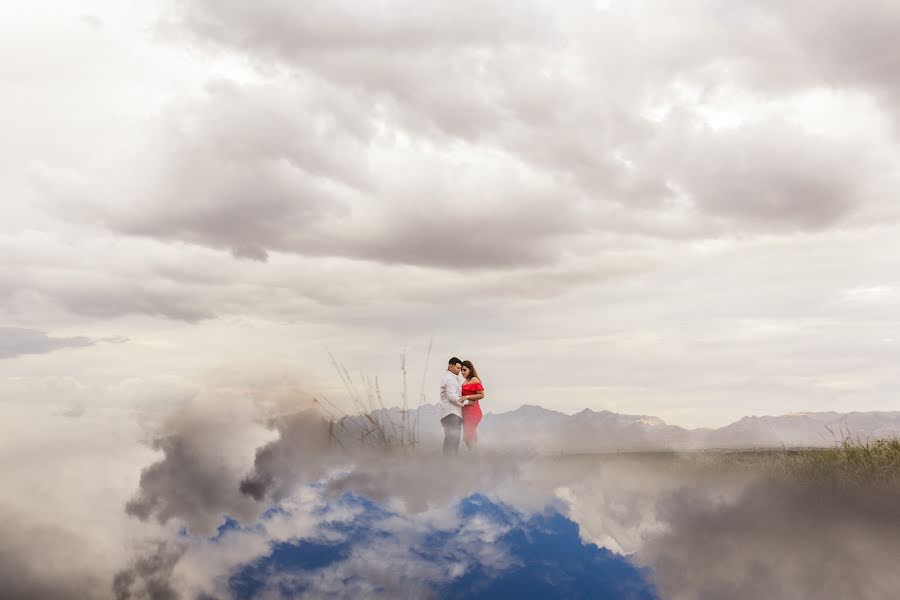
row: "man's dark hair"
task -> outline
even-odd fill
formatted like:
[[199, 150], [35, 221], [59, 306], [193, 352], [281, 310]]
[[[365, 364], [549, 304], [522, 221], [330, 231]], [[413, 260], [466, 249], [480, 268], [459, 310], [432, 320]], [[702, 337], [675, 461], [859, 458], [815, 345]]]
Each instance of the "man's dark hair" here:
[[448, 365], [462, 364], [461, 360], [455, 357], [453, 357], [448, 361]]

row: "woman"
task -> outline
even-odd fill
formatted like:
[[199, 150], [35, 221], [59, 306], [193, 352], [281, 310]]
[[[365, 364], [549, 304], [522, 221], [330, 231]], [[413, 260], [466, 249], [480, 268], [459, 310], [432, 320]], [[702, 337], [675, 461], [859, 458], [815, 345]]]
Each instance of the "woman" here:
[[461, 389], [462, 399], [466, 402], [462, 408], [463, 418], [463, 438], [469, 450], [473, 450], [477, 443], [477, 436], [476, 429], [483, 417], [479, 402], [484, 396], [484, 388], [472, 362], [465, 359], [462, 363], [461, 373], [466, 380]]

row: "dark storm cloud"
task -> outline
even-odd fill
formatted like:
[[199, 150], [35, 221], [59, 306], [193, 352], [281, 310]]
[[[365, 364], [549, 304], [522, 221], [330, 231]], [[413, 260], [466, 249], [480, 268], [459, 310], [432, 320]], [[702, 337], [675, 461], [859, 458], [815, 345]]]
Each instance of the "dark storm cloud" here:
[[175, 518], [185, 522], [191, 532], [200, 535], [213, 535], [226, 514], [243, 519], [253, 518], [257, 510], [256, 503], [239, 492], [238, 488], [240, 475], [226, 461], [223, 450], [229, 443], [234, 432], [233, 427], [218, 425], [215, 417], [211, 414], [203, 416], [195, 415], [179, 417], [171, 425], [175, 431], [155, 441], [152, 447], [163, 452], [163, 459], [142, 470], [138, 493], [124, 506], [127, 513], [145, 521], [153, 516], [160, 524]]
[[82, 336], [74, 337], [52, 337], [41, 331], [32, 329], [11, 327], [0, 327], [0, 359], [11, 358], [22, 355], [47, 353], [59, 349], [85, 347], [93, 345], [97, 341]]
[[302, 484], [321, 476], [324, 469], [328, 466], [327, 453], [334, 448], [329, 424], [315, 409], [279, 417], [271, 421], [271, 426], [279, 432], [279, 438], [256, 450], [253, 471], [240, 482], [240, 492], [257, 500], [269, 498], [277, 502]]

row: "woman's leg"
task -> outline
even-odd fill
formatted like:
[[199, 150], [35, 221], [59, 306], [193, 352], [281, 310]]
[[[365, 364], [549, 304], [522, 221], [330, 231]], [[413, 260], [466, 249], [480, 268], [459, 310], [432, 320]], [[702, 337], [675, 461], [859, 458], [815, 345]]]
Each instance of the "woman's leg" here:
[[476, 429], [483, 417], [479, 404], [475, 404], [463, 407], [463, 438], [468, 449], [473, 450], [477, 445], [477, 433]]

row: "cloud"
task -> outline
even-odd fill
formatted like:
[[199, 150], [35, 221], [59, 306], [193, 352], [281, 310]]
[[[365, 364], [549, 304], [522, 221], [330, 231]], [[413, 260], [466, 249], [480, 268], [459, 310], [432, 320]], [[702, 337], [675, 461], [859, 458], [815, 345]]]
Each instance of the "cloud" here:
[[[67, 186], [53, 192], [57, 209], [77, 219], [92, 219], [124, 233], [173, 239], [230, 249], [236, 256], [265, 260], [265, 244], [283, 245], [289, 241], [299, 246], [314, 233], [315, 224], [327, 214], [341, 209], [340, 191], [333, 192], [328, 187], [353, 182], [353, 173], [342, 170], [356, 146], [341, 148], [334, 134], [341, 132], [328, 125], [327, 115], [317, 116], [315, 107], [295, 87], [292, 94], [265, 92], [249, 96], [234, 85], [220, 84], [207, 87], [208, 102], [193, 103], [185, 101], [170, 108], [160, 130], [122, 166], [142, 164], [140, 176], [108, 181], [103, 195], [91, 188], [99, 182], [83, 181], [79, 192]], [[127, 207], [111, 200], [109, 193], [128, 193], [132, 200]], [[59, 188], [61, 182], [54, 178], [47, 180], [51, 188]], [[83, 202], [92, 196], [100, 198], [98, 202]]]
[[78, 17], [79, 21], [88, 27], [97, 32], [101, 31], [104, 25], [103, 21], [98, 17], [94, 15], [88, 14], [83, 14]]
[[60, 599], [64, 600], [80, 598], [97, 599], [108, 597], [108, 589], [103, 578], [71, 560], [71, 553], [76, 552], [83, 541], [78, 534], [60, 526], [28, 527], [8, 519], [9, 515], [5, 514], [0, 522], [3, 534], [0, 543], [0, 581], [2, 581], [4, 597], [40, 600]]
[[[898, 532], [892, 524], [899, 522], [895, 493], [880, 489], [824, 489], [818, 485], [769, 477], [764, 471], [750, 473], [724, 465], [712, 466], [701, 457], [658, 456], [531, 459], [505, 464], [496, 456], [484, 456], [478, 464], [464, 463], [460, 470], [429, 468], [412, 460], [362, 466], [329, 482], [326, 489], [335, 494], [360, 493], [390, 507], [393, 497], [408, 511], [415, 510], [417, 496], [430, 497], [422, 506], [440, 506], [466, 493], [472, 480], [495, 497], [528, 511], [562, 501], [568, 517], [578, 523], [583, 539], [633, 556], [638, 562], [651, 568], [662, 596], [676, 598], [718, 598], [799, 597], [810, 593], [827, 599], [856, 595], [862, 598], [882, 598], [898, 584], [889, 558], [898, 551]], [[456, 484], [441, 492], [441, 474]], [[417, 490], [412, 473], [420, 473]]]
[[735, 231], [812, 231], [832, 227], [847, 219], [851, 214], [870, 199], [865, 197], [867, 165], [879, 164], [877, 159], [868, 160], [858, 152], [850, 152], [848, 147], [809, 133], [784, 120], [755, 122], [732, 130], [714, 131], [706, 127], [689, 127], [666, 132], [665, 141], [659, 142], [667, 147], [656, 155], [653, 168], [666, 176], [673, 193], [682, 193], [698, 212], [728, 220], [720, 229], [731, 228]]
[[201, 408], [194, 402], [164, 422], [166, 433], [153, 440], [152, 448], [163, 453], [162, 458], [141, 471], [139, 489], [125, 505], [125, 512], [142, 520], [153, 518], [161, 524], [174, 519], [185, 524], [189, 531], [197, 535], [213, 535], [226, 516], [247, 520], [255, 518], [262, 509], [254, 500], [240, 493], [239, 487], [242, 465], [246, 462], [241, 455], [247, 449], [245, 445], [255, 438], [252, 422], [223, 418], [208, 408]]
[[204, 434], [217, 437], [222, 432], [206, 432], [198, 429], [199, 424], [186, 426], [183, 432], [155, 441], [152, 447], [165, 453], [163, 460], [141, 471], [140, 492], [125, 505], [126, 512], [143, 520], [153, 516], [162, 524], [175, 517], [187, 523], [191, 531], [212, 533], [227, 513], [246, 518], [254, 513], [255, 505], [243, 499], [237, 492], [237, 481], [235, 475], [210, 452], [213, 446], [207, 443], [198, 442], [197, 436]]
[[[225, 40], [262, 47], [292, 55], [314, 49], [391, 48], [408, 50], [427, 49], [437, 46], [463, 44], [493, 44], [499, 39], [519, 39], [524, 36], [538, 36], [539, 30], [534, 19], [544, 14], [539, 5], [523, 6], [521, 11], [510, 12], [503, 2], [462, 2], [452, 6], [426, 7], [407, 0], [393, 3], [396, 10], [384, 10], [380, 7], [361, 7], [352, 2], [341, 1], [335, 4], [315, 2], [303, 7], [278, 0], [265, 0], [253, 11], [236, 1], [183, 3], [179, 8], [184, 12], [180, 16], [189, 26]], [[505, 19], [508, 27], [498, 30], [495, 24]]]
[[330, 425], [317, 410], [311, 409], [306, 411], [276, 418], [270, 424], [280, 433], [277, 439], [256, 450], [253, 471], [240, 482], [240, 492], [259, 501], [269, 498], [276, 502], [285, 497], [300, 484], [320, 477], [328, 465], [327, 454], [335, 449], [330, 430]]
[[[270, 492], [280, 499], [306, 481], [319, 477], [330, 446], [328, 424], [311, 407], [311, 400], [294, 374], [273, 370], [270, 365], [254, 368], [244, 365], [211, 372], [191, 396], [183, 399], [169, 415], [146, 415], [145, 426], [152, 431], [150, 445], [163, 456], [141, 471], [138, 489], [125, 506], [125, 512], [142, 520], [153, 518], [163, 525], [171, 520], [185, 524], [193, 535], [212, 536], [227, 516], [245, 522], [255, 519], [265, 507], [261, 502]], [[272, 441], [272, 434], [260, 421], [279, 432], [280, 437]]]
[[[423, 9], [405, 2], [376, 7], [268, 1], [249, 11], [235, 3], [179, 3], [160, 26], [164, 41], [177, 47], [190, 44], [210, 60], [244, 65], [229, 72], [216, 71], [167, 103], [120, 154], [99, 158], [91, 168], [40, 168], [35, 176], [49, 213], [121, 234], [208, 247], [254, 263], [272, 260], [273, 252], [459, 271], [553, 269], [572, 259], [605, 259], [585, 239], [614, 239], [619, 250], [640, 251], [650, 241], [673, 245], [696, 239], [833, 230], [898, 217], [885, 201], [898, 169], [894, 142], [885, 132], [824, 134], [838, 114], [864, 104], [840, 105], [811, 117], [799, 98], [828, 88], [865, 97], [880, 93], [871, 84], [889, 70], [865, 80], [833, 75], [820, 63], [832, 54], [817, 51], [822, 34], [833, 43], [835, 64], [847, 59], [838, 34], [847, 24], [834, 4], [801, 23], [794, 9], [770, 4], [737, 10], [692, 3], [677, 8], [654, 1], [633, 9], [614, 3], [602, 11], [588, 3], [557, 5], [537, 3], [511, 13], [501, 4]], [[195, 321], [215, 313], [184, 300], [149, 297], [141, 303], [121, 300], [106, 312], [150, 311]], [[853, 34], [886, 37], [894, 10], [879, 3], [872, 8], [883, 20], [861, 16]], [[75, 311], [105, 304], [94, 295], [70, 302]], [[741, 116], [728, 127], [713, 126], [722, 111]], [[725, 36], [722, 21], [735, 25]]]
[[648, 539], [640, 554], [653, 568], [662, 593], [671, 598], [732, 598], [737, 600], [765, 597], [793, 597], [808, 596], [826, 599], [854, 597], [870, 599], [889, 597], [900, 581], [889, 557], [900, 551], [900, 514], [896, 497], [878, 490], [842, 490], [805, 486], [796, 482], [785, 483], [762, 481], [750, 485], [734, 498], [719, 498], [687, 488], [660, 501], [660, 516], [669, 525], [666, 533]]
[[171, 581], [173, 571], [176, 565], [186, 551], [185, 546], [162, 541], [157, 543], [135, 558], [133, 563], [115, 575], [112, 586], [116, 600], [175, 600], [181, 597]]
[[[71, 447], [87, 448], [86, 439], [66, 437], [74, 425], [61, 418], [42, 419], [47, 435], [59, 442], [31, 453], [32, 461], [6, 473], [24, 492], [3, 501], [18, 501], [29, 523], [64, 518], [67, 531], [17, 526], [19, 515], [9, 512], [0, 553], [17, 589], [53, 597], [56, 590], [85, 589], [84, 597], [107, 597], [111, 590], [123, 598], [225, 596], [236, 572], [248, 573], [264, 587], [281, 584], [340, 595], [359, 593], [396, 595], [395, 590], [428, 590], [434, 584], [458, 590], [516, 580], [529, 555], [515, 549], [550, 553], [551, 574], [568, 586], [593, 579], [598, 569], [578, 570], [579, 561], [554, 562], [552, 541], [562, 534], [585, 553], [577, 538], [629, 554], [654, 570], [664, 595], [700, 598], [702, 593], [745, 594], [827, 588], [831, 575], [816, 571], [833, 559], [852, 569], [873, 552], [889, 558], [896, 549], [897, 532], [883, 524], [895, 521], [897, 502], [889, 493], [852, 495], [791, 485], [758, 484], [748, 475], [679, 456], [531, 457], [520, 454], [484, 453], [478, 460], [447, 461], [437, 455], [323, 452], [297, 409], [297, 382], [248, 381], [244, 373], [212, 377], [207, 395], [162, 424], [166, 436], [156, 440], [156, 456], [120, 453], [122, 423], [99, 417], [74, 426], [97, 443], [97, 454], [73, 455]], [[894, 585], [887, 558], [868, 561], [860, 570], [862, 592], [875, 599], [882, 583]], [[330, 549], [337, 562], [294, 571], [267, 567], [296, 555], [316, 557], [306, 543]], [[48, 495], [47, 473], [96, 473], [111, 455], [117, 459], [115, 479], [105, 474], [101, 483], [53, 476], [51, 485], [68, 493]], [[261, 502], [240, 493], [240, 481], [249, 474], [270, 477]], [[54, 556], [53, 571], [22, 568], [21, 557]], [[456, 514], [459, 501], [480, 491], [485, 497], [471, 513]], [[121, 557], [115, 553], [124, 539], [135, 541], [136, 550]], [[129, 520], [120, 507], [130, 493], [132, 516]], [[590, 548], [591, 553], [620, 564], [621, 558]], [[96, 554], [72, 553], [71, 547], [94, 547]], [[703, 568], [714, 552], [721, 569]], [[547, 517], [556, 511], [566, 516], [565, 526]], [[117, 494], [104, 489], [110, 481], [122, 482]], [[79, 485], [90, 491], [77, 505]], [[753, 572], [744, 569], [755, 560], [761, 565]]]
[[480, 596], [507, 597], [514, 590], [539, 589], [545, 597], [572, 597], [586, 590], [630, 597], [649, 598], [650, 585], [642, 580], [641, 573], [624, 559], [578, 540], [576, 527], [551, 508], [539, 513], [522, 513], [513, 506], [479, 494], [441, 505], [427, 512], [411, 515], [387, 510], [384, 505], [351, 493], [330, 500], [313, 509], [306, 504], [304, 512], [317, 514], [317, 529], [298, 539], [270, 545], [269, 551], [230, 570], [229, 591], [238, 598], [266, 592], [280, 596], [300, 593], [336, 597], [401, 597], [448, 598]]
[[361, 494], [378, 502], [399, 502], [404, 511], [412, 513], [423, 512], [434, 506], [446, 504], [486, 489], [500, 485], [521, 475], [521, 466], [513, 455], [493, 454], [485, 458], [477, 468], [472, 468], [465, 462], [449, 462], [436, 455], [421, 455], [413, 457], [393, 457], [371, 452], [369, 456], [358, 455], [324, 482], [326, 492], [333, 498], [338, 498], [347, 493]]
[[[679, 578], [692, 565], [661, 527], [698, 528], [706, 518], [727, 536], [766, 550], [779, 532], [732, 523], [743, 513], [765, 522], [761, 503], [739, 485], [698, 487], [696, 500], [675, 501], [683, 484], [651, 470], [544, 466], [516, 456], [486, 457], [480, 466], [447, 467], [433, 457], [332, 456], [317, 425], [304, 424], [296, 398], [319, 384], [294, 385], [281, 404], [232, 412], [235, 397], [255, 397], [255, 386], [233, 382], [204, 409], [167, 419], [171, 405], [191, 405], [190, 372], [226, 353], [249, 365], [303, 363], [326, 372], [319, 345], [325, 341], [372, 370], [395, 368], [390, 348], [434, 334], [441, 348], [478, 357], [492, 383], [492, 411], [540, 401], [573, 413], [587, 406], [660, 415], [681, 424], [708, 425], [758, 413], [895, 406], [897, 355], [889, 290], [895, 289], [897, 157], [898, 8], [886, 0], [853, 10], [836, 1], [736, 5], [702, 2], [529, 3], [514, 10], [497, 2], [426, 6], [415, 2], [360, 3], [202, 1], [127, 11], [99, 4], [96, 17], [49, 19], [35, 7], [5, 24], [8, 110], [0, 118], [9, 170], [0, 236], [0, 305], [22, 328], [0, 330], [0, 358], [94, 344], [90, 352], [56, 352], [37, 361], [4, 361], [3, 443], [16, 460], [5, 464], [3, 479], [27, 483], [28, 525], [6, 545], [14, 588], [62, 596], [67, 585], [108, 593], [119, 564], [56, 561], [72, 547], [101, 548], [110, 557], [132, 531], [98, 518], [56, 549], [30, 525], [44, 515], [114, 514], [143, 532], [185, 526], [191, 533], [216, 533], [227, 516], [252, 522], [272, 499], [287, 501], [315, 479], [330, 502], [355, 492], [421, 516], [482, 488], [538, 510], [547, 502], [565, 502], [586, 538], [629, 552], [647, 545], [672, 593], [750, 593], [754, 585], [736, 563], [704, 579]], [[120, 455], [117, 435], [138, 435], [107, 417], [135, 412], [155, 440], [110, 477], [72, 501], [79, 481]], [[759, 561], [758, 591], [788, 589], [813, 571]], [[164, 579], [177, 587], [183, 571], [224, 572], [192, 561], [190, 550]], [[801, 500], [771, 500], [774, 523], [803, 508]], [[71, 454], [95, 438], [111, 444], [91, 459]], [[66, 573], [37, 573], [32, 557], [45, 555]], [[45, 401], [45, 420], [21, 407], [22, 396]], [[98, 430], [75, 440], [61, 434], [94, 423]], [[98, 344], [122, 333], [134, 341], [125, 347]], [[685, 547], [706, 558], [702, 543], [687, 537]], [[138, 594], [145, 581], [135, 574], [127, 593]], [[90, 338], [62, 337], [61, 331], [92, 331]], [[797, 542], [786, 547], [826, 559]], [[872, 537], [874, 551], [896, 550]], [[361, 553], [360, 568], [379, 556]], [[720, 587], [732, 575], [738, 588]]]
[[86, 347], [93, 345], [97, 341], [82, 336], [74, 337], [51, 337], [41, 331], [32, 329], [12, 327], [0, 327], [0, 359], [11, 358], [31, 354], [44, 354], [58, 349]]
[[[170, 534], [126, 516], [121, 508], [137, 479], [139, 466], [152, 459], [148, 450], [135, 441], [140, 432], [133, 421], [119, 410], [104, 412], [91, 405], [89, 418], [72, 419], [58, 414], [55, 406], [42, 404], [39, 392], [32, 395], [16, 395], [0, 405], [4, 460], [2, 470], [5, 486], [0, 502], [0, 578], [3, 582], [3, 598], [80, 598], [101, 600], [113, 597], [112, 582], [115, 573], [126, 566], [129, 546], [148, 537], [165, 537]], [[66, 389], [54, 389], [50, 395], [58, 404], [70, 399]]]
[[897, 35], [900, 30], [900, 11], [895, 3], [885, 0], [868, 2], [864, 11], [853, 11], [838, 0], [820, 2], [805, 1], [788, 5], [777, 3], [765, 3], [765, 10], [793, 42], [795, 50], [791, 60], [774, 70], [788, 70], [795, 85], [851, 86], [870, 92], [883, 103], [884, 107], [898, 116], [896, 109], [900, 92], [900, 76], [898, 76]]
[[[160, 245], [136, 240], [122, 244], [105, 235], [82, 237], [64, 241], [46, 231], [29, 230], [12, 235], [0, 235], [0, 246], [9, 260], [0, 267], [0, 303], [13, 313], [28, 319], [51, 313], [54, 308], [62, 308], [72, 314], [95, 319], [109, 319], [137, 313], [195, 322], [215, 315], [204, 297], [209, 293], [210, 269], [205, 274], [189, 265], [204, 258], [196, 255], [186, 266], [185, 258], [172, 251], [160, 251]], [[183, 273], [186, 268], [192, 274], [188, 280]]]
[[[722, 89], [737, 82], [749, 95], [773, 92], [753, 77], [770, 65], [794, 86], [775, 98], [786, 115], [795, 91], [814, 89], [827, 79], [811, 56], [821, 57], [819, 33], [848, 26], [835, 5], [800, 24], [797, 10], [772, 5], [729, 12], [694, 4], [673, 9], [664, 3], [649, 3], [640, 9], [597, 12], [588, 5], [533, 5], [510, 21], [508, 13], [492, 5], [473, 14], [458, 5], [443, 12], [341, 8], [335, 12], [268, 1], [251, 15], [230, 3], [193, 3], [181, 5], [180, 27], [237, 54], [289, 66], [300, 80], [324, 81], [356, 99], [370, 98], [368, 119], [428, 146], [448, 147], [463, 141], [469, 153], [477, 146], [512, 157], [537, 173], [554, 176], [556, 191], [572, 209], [564, 221], [572, 228], [607, 229], [609, 211], [625, 206], [650, 222], [658, 215], [677, 214], [678, 194], [694, 199], [693, 235], [714, 236], [748, 226], [751, 231], [813, 230], [837, 225], [859, 206], [878, 198], [858, 194], [858, 182], [881, 171], [878, 158], [847, 152], [848, 141], [818, 136], [785, 121], [759, 119], [766, 111], [746, 111], [747, 120], [734, 132], [699, 127], [693, 134], [685, 123], [699, 125]], [[890, 30], [895, 10], [882, 3], [876, 5], [886, 19], [861, 18], [858, 32]], [[653, 31], [646, 44], [633, 45], [622, 32]], [[661, 106], [670, 117], [653, 121], [644, 115]], [[735, 21], [735, 33], [723, 36], [720, 20]], [[836, 63], [844, 56], [837, 32], [828, 47], [837, 48]], [[441, 22], [443, 33], [429, 38], [421, 34]], [[572, 54], [566, 54], [554, 45], [564, 38]], [[843, 79], [837, 85], [852, 88], [859, 82]], [[714, 225], [721, 216], [729, 219], [728, 227]], [[379, 153], [389, 151], [374, 138]], [[453, 189], [449, 181], [435, 189]], [[628, 221], [615, 221], [620, 232]]]
[[[265, 262], [272, 251], [447, 268], [480, 268], [552, 263], [560, 257], [550, 242], [579, 228], [566, 206], [559, 203], [552, 177], [523, 168], [514, 158], [486, 152], [481, 160], [461, 162], [445, 147], [413, 154], [384, 147], [376, 156], [369, 155], [373, 144], [381, 146], [373, 131], [356, 132], [354, 123], [346, 123], [343, 110], [367, 114], [362, 99], [351, 96], [330, 101], [330, 96], [345, 93], [314, 81], [300, 81], [261, 85], [218, 83], [207, 88], [201, 100], [171, 107], [153, 141], [123, 160], [116, 172], [127, 172], [133, 164], [142, 164], [141, 176], [124, 179], [46, 174], [43, 179], [54, 211], [75, 222], [91, 222], [121, 233], [229, 250], [235, 257]], [[127, 209], [112, 199], [123, 193], [132, 199]], [[374, 129], [373, 115], [368, 114], [367, 129]]]

